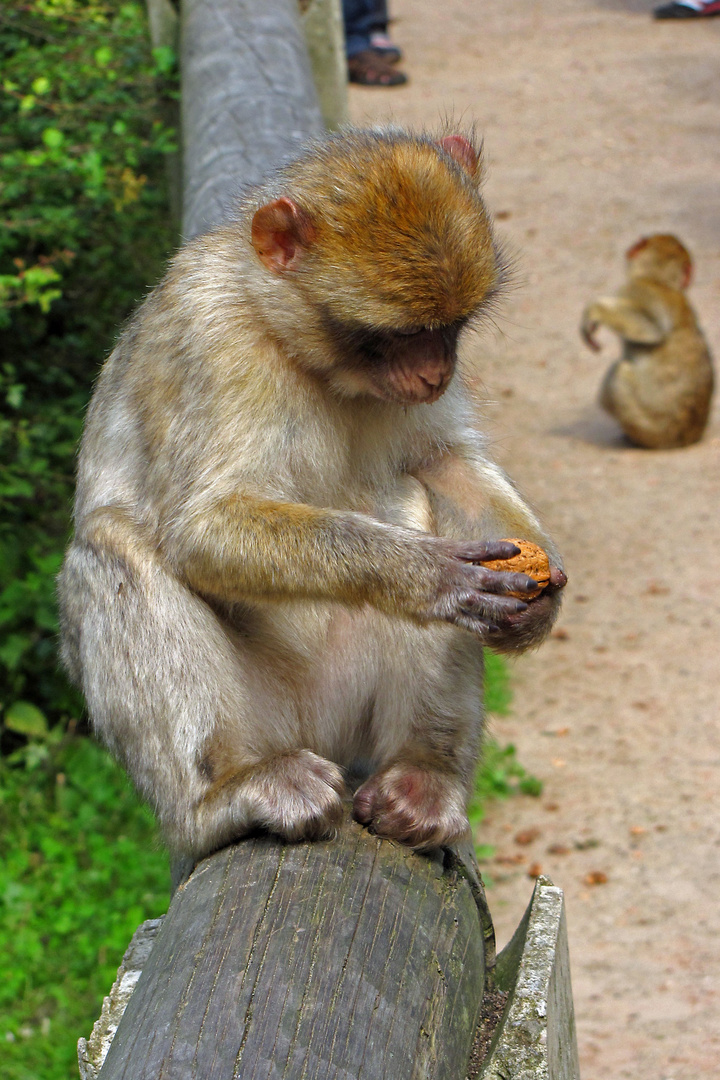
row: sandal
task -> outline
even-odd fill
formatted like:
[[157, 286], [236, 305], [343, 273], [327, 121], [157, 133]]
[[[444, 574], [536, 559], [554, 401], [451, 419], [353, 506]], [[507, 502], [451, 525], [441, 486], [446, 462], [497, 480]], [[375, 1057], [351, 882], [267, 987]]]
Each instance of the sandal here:
[[365, 49], [348, 59], [349, 82], [369, 86], [388, 87], [401, 85], [407, 82], [407, 76], [393, 67], [376, 49]]
[[391, 40], [387, 33], [377, 31], [370, 34], [370, 42], [371, 48], [377, 52], [390, 64], [397, 64], [402, 58], [402, 52]]

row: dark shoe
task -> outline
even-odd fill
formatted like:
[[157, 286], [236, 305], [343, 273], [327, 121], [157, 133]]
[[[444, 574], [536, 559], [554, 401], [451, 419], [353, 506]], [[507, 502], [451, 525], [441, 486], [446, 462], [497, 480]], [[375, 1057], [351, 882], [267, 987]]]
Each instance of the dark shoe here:
[[697, 9], [678, 2], [673, 2], [654, 9], [653, 15], [655, 19], [677, 19], [710, 17], [720, 15], [720, 2], [705, 3], [701, 9]]
[[371, 48], [376, 51], [390, 64], [397, 64], [402, 58], [402, 54], [400, 50], [384, 32], [377, 31], [370, 34], [370, 40]]
[[393, 67], [375, 49], [365, 49], [348, 59], [349, 82], [366, 86], [389, 87], [401, 85], [407, 82], [407, 76]]

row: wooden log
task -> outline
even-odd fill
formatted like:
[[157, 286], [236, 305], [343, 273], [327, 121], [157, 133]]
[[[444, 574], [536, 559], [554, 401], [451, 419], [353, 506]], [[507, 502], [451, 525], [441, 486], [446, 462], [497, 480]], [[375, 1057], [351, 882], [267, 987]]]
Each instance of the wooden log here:
[[89, 1039], [80, 1038], [77, 1045], [80, 1080], [96, 1080], [123, 1015], [152, 949], [157, 933], [162, 923], [163, 917], [143, 922], [135, 932], [126, 950], [109, 994], [104, 997], [100, 1018], [95, 1022]]
[[188, 1080], [199, 1076], [204, 1080], [407, 1080], [460, 1080], [466, 1075], [484, 992], [486, 968], [494, 962], [494, 940], [482, 889], [467, 848], [421, 856], [400, 845], [378, 839], [355, 823], [347, 823], [337, 839], [324, 843], [287, 845], [267, 836], [244, 840], [203, 860], [176, 892], [102, 1066], [99, 1080]]
[[[580, 1080], [563, 893], [542, 876], [516, 933], [495, 962], [493, 925], [470, 844], [426, 858], [370, 837], [352, 824], [334, 854], [327, 845], [284, 846], [271, 839], [246, 841], [203, 862], [175, 900], [157, 953], [148, 961], [164, 920], [148, 920], [135, 933], [90, 1038], [78, 1043], [81, 1080], [96, 1080], [122, 1019], [121, 1043], [99, 1078], [172, 1075], [174, 1080], [192, 1076], [265, 1077], [305, 1080], [309, 1077], [451, 1077], [463, 1080]], [[472, 1013], [481, 981], [485, 985], [469, 1063], [461, 1065], [468, 1043], [467, 1017]], [[213, 1072], [200, 1072], [198, 1049], [202, 1040], [209, 1054], [220, 1022], [222, 1059], [213, 1052]], [[143, 971], [145, 976], [137, 997], [132, 997]], [[278, 1058], [263, 1059], [263, 1047]], [[407, 1054], [418, 1049], [416, 1062]]]
[[183, 237], [189, 238], [223, 221], [241, 189], [260, 181], [272, 168], [293, 155], [310, 137], [322, 134], [323, 124], [296, 0], [183, 0], [181, 11], [181, 45], [180, 50], [183, 153]]
[[347, 88], [348, 76], [343, 19], [340, 0], [300, 0], [301, 24], [306, 41], [315, 85], [325, 126], [330, 130], [335, 130], [349, 121], [349, 104]]

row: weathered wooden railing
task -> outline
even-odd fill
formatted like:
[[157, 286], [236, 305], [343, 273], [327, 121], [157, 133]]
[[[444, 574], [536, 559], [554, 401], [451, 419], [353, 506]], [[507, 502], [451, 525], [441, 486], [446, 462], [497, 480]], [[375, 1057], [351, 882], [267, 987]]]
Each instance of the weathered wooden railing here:
[[82, 1080], [113, 1080], [238, 1080], [382, 1080], [463, 1080], [467, 1077], [577, 1079], [578, 1071], [562, 892], [541, 878], [529, 909], [512, 942], [495, 963], [494, 934], [485, 896], [469, 844], [423, 856], [373, 835], [349, 821], [335, 841], [288, 845], [267, 836], [245, 840], [202, 861], [175, 894], [165, 919], [142, 926], [127, 953], [119, 978], [88, 1043], [81, 1039], [79, 1051]]

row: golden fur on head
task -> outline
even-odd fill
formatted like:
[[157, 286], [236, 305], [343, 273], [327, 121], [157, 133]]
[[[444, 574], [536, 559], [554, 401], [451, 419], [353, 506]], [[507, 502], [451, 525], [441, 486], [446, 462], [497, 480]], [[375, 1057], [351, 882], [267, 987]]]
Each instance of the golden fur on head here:
[[671, 288], [681, 290], [688, 286], [692, 270], [692, 257], [683, 244], [673, 234], [655, 234], [639, 239], [627, 252], [629, 271], [632, 278], [648, 278], [666, 285]]
[[498, 286], [500, 273], [488, 216], [479, 191], [481, 172], [480, 148], [463, 137], [446, 136], [444, 142], [393, 131], [348, 131], [329, 139], [283, 172], [275, 184], [301, 207], [314, 226], [317, 243], [312, 243], [296, 275], [299, 283], [306, 279], [331, 316], [339, 304], [343, 318], [379, 328], [440, 327], [471, 316]]

